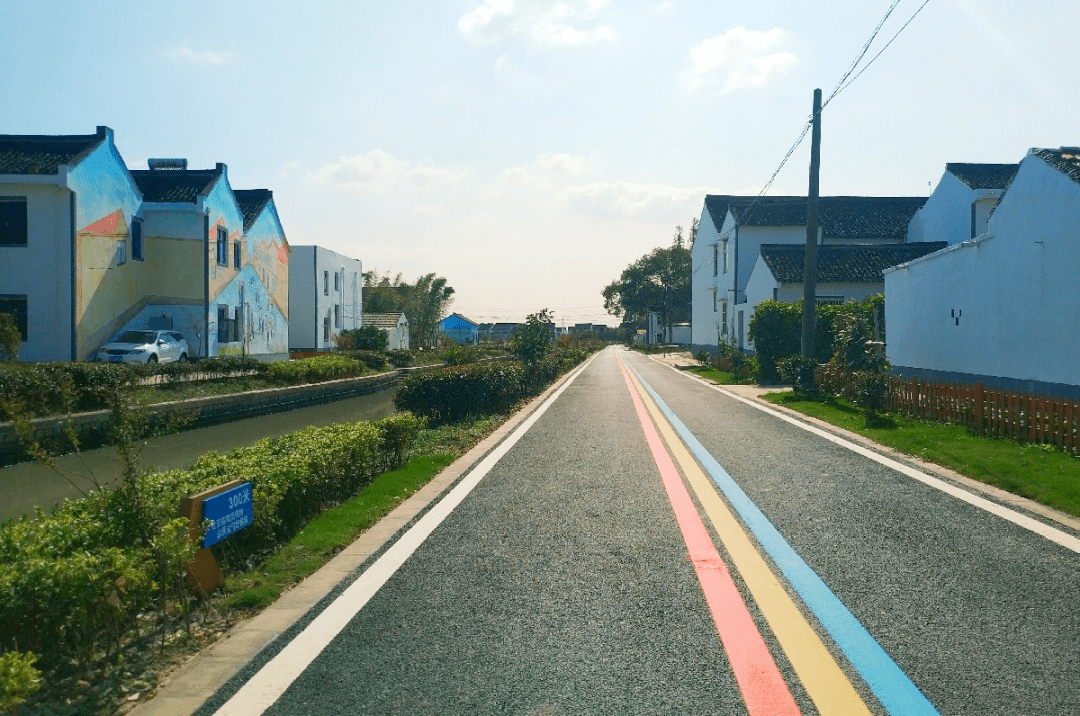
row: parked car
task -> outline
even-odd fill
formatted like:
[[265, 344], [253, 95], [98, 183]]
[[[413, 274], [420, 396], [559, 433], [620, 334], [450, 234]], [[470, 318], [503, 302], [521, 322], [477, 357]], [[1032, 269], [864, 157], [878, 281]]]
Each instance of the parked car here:
[[96, 355], [99, 361], [134, 363], [165, 363], [178, 361], [182, 362], [188, 360], [188, 346], [185, 338], [179, 333], [172, 331], [148, 330], [128, 330], [100, 348]]

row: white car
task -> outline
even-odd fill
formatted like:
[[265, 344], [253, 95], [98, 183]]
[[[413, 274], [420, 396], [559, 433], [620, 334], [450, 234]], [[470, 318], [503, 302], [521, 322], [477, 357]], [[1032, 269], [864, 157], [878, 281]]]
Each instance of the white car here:
[[99, 361], [133, 363], [165, 363], [177, 361], [186, 361], [188, 357], [188, 345], [182, 334], [172, 331], [150, 330], [128, 330], [100, 348], [96, 355]]

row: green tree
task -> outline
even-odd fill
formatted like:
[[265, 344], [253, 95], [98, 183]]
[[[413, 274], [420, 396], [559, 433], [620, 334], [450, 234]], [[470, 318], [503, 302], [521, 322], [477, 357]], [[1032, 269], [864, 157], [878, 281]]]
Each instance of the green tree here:
[[17, 361], [19, 352], [21, 340], [21, 335], [14, 318], [11, 314], [0, 312], [0, 361]]
[[[605, 310], [621, 319], [624, 325], [645, 327], [649, 312], [656, 312], [660, 314], [665, 325], [689, 321], [691, 312], [691, 261], [690, 250], [685, 247], [682, 227], [678, 225], [671, 247], [656, 249], [634, 262], [623, 271], [619, 279], [606, 286], [602, 292]], [[692, 226], [692, 231], [696, 234], [696, 226]]]
[[390, 273], [380, 274], [377, 269], [364, 274], [363, 309], [364, 313], [380, 313], [403, 312], [410, 323], [410, 346], [432, 346], [436, 343], [438, 323], [445, 314], [451, 303], [455, 292], [444, 277], [440, 277], [433, 273], [422, 275], [412, 285], [404, 280], [401, 272], [392, 278]]
[[514, 336], [514, 345], [516, 354], [525, 364], [534, 364], [541, 360], [547, 352], [554, 338], [554, 315], [546, 308], [539, 312], [527, 316], [525, 324], [517, 330]]

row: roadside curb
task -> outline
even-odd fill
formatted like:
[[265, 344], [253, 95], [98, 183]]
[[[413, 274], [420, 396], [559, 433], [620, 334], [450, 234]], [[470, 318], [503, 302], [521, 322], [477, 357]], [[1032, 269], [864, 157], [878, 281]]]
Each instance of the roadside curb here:
[[150, 698], [129, 711], [132, 716], [185, 716], [193, 713], [277, 637], [286, 631], [344, 580], [352, 575], [369, 557], [378, 552], [421, 512], [436, 501], [490, 452], [580, 368], [581, 363], [566, 373], [479, 443], [448, 466], [314, 573], [286, 592], [274, 603], [255, 616], [239, 623], [221, 638], [195, 655], [165, 678]]
[[730, 390], [744, 386], [730, 386], [718, 384], [686, 371], [680, 370], [661, 360], [652, 359], [656, 362], [702, 383], [759, 403], [784, 414], [878, 453], [893, 460], [907, 464], [924, 472], [958, 484], [971, 491], [980, 493], [1010, 507], [1032, 514], [1076, 532], [1080, 532], [1080, 519], [1045, 505], [963, 475], [953, 470], [889, 448], [861, 435], [764, 399], [760, 397], [763, 393], [775, 391], [762, 389], [744, 390]]

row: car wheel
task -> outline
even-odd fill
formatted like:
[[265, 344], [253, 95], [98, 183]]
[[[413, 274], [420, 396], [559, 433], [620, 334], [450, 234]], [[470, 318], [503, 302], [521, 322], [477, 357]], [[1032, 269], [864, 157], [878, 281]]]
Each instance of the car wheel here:
[[155, 364], [159, 361], [156, 355], [150, 355], [147, 361], [147, 364]]
[[177, 361], [181, 363], [188, 361], [188, 357], [186, 353], [182, 354], [181, 354]]

